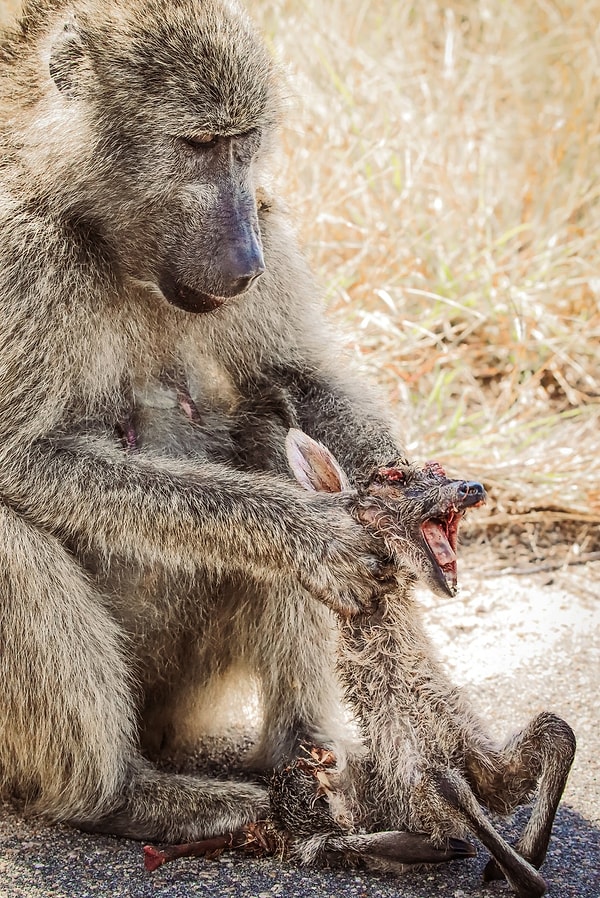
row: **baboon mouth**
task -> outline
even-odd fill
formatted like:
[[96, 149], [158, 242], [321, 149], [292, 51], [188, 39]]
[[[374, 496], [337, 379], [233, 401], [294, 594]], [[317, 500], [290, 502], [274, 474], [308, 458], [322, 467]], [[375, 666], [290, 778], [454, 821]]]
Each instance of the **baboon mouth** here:
[[455, 494], [449, 509], [434, 515], [421, 523], [421, 533], [432, 562], [438, 583], [449, 596], [455, 596], [458, 590], [457, 569], [457, 546], [459, 526], [466, 509], [483, 505], [486, 500], [485, 490], [480, 483], [463, 481], [457, 485]]
[[211, 312], [222, 306], [226, 300], [225, 298], [202, 292], [186, 285], [176, 280], [170, 274], [164, 274], [159, 281], [159, 287], [164, 296], [169, 303], [185, 311], [197, 314]]
[[433, 564], [438, 581], [446, 593], [451, 596], [455, 595], [458, 587], [457, 572], [457, 557], [456, 553], [459, 525], [464, 513], [462, 512], [451, 511], [447, 515], [428, 519], [421, 524], [421, 532]]

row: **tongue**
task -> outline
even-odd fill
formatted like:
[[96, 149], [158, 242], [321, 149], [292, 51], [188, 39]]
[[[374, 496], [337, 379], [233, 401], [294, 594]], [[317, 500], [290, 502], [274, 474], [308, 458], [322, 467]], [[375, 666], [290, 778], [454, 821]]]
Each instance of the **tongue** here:
[[438, 524], [432, 521], [427, 521], [422, 524], [422, 531], [425, 538], [438, 563], [442, 569], [454, 563], [457, 557], [450, 544], [442, 527]]

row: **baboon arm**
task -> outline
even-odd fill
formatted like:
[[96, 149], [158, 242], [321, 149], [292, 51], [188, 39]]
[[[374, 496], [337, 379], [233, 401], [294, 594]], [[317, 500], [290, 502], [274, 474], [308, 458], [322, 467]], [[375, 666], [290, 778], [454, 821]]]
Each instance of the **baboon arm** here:
[[328, 447], [352, 480], [356, 474], [366, 471], [377, 465], [386, 463], [404, 453], [392, 433], [392, 429], [374, 391], [369, 386], [353, 376], [345, 373], [343, 377], [327, 368], [331, 366], [326, 360], [321, 364], [307, 361], [306, 366], [296, 365], [290, 368], [280, 367], [275, 374], [275, 379], [291, 395], [297, 418], [297, 424], [302, 430]]
[[59, 445], [41, 441], [2, 469], [0, 480], [3, 499], [34, 523], [82, 546], [138, 559], [142, 564], [155, 562], [174, 567], [202, 565], [210, 568], [255, 569], [258, 574], [289, 564], [293, 572], [304, 550], [309, 553], [315, 532], [315, 516], [301, 493], [285, 480], [267, 475], [248, 475], [213, 464], [194, 465], [160, 457], [126, 456], [107, 441], [89, 441]]
[[350, 477], [404, 454], [392, 434], [391, 429], [383, 414], [378, 414], [375, 396], [369, 394], [368, 384], [364, 385], [362, 391], [349, 381], [345, 383], [315, 374], [308, 376], [301, 385], [298, 400], [299, 417], [302, 428], [329, 448]]

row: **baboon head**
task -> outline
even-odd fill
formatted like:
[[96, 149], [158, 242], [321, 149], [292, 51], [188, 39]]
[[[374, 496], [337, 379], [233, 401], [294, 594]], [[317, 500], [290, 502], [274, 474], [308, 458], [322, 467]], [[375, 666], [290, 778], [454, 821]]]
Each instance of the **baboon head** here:
[[354, 517], [375, 535], [383, 538], [395, 561], [411, 576], [421, 580], [435, 592], [442, 595], [455, 595], [457, 590], [457, 539], [459, 524], [467, 508], [483, 504], [486, 490], [477, 482], [448, 479], [440, 465], [432, 461], [421, 468], [401, 459], [373, 470], [356, 490], [352, 490], [345, 474], [330, 451], [298, 429], [288, 431], [286, 447], [289, 464], [297, 480], [305, 489], [345, 494]]
[[156, 285], [167, 301], [189, 312], [207, 312], [248, 289], [265, 269], [256, 200], [257, 178], [276, 120], [272, 65], [264, 47], [234, 0], [128, 0], [29, 0], [21, 23], [25, 34], [35, 34], [46, 61], [44, 102], [53, 101], [53, 113], [68, 122], [69, 136], [61, 149], [72, 157], [73, 178], [79, 183], [85, 174], [88, 182], [86, 190], [78, 189], [77, 221], [100, 230], [117, 256], [120, 267], [129, 277]]

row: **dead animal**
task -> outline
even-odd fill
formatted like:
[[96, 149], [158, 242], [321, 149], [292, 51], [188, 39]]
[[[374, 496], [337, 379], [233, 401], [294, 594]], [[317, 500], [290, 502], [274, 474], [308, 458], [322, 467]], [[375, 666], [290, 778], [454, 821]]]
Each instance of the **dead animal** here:
[[[505, 877], [520, 898], [544, 895], [547, 884], [537, 871], [545, 857], [555, 815], [574, 756], [576, 740], [569, 726], [557, 716], [545, 712], [500, 747], [493, 745], [464, 697], [443, 673], [423, 629], [412, 587], [419, 579], [444, 596], [457, 593], [456, 547], [459, 523], [467, 508], [483, 503], [485, 494], [481, 484], [447, 479], [441, 467], [433, 462], [420, 469], [401, 458], [372, 472], [357, 490], [351, 490], [345, 474], [329, 451], [296, 428], [287, 437], [288, 460], [297, 480], [307, 489], [339, 494], [339, 501], [372, 533], [383, 538], [398, 570], [395, 587], [382, 595], [371, 610], [340, 618], [339, 669], [347, 698], [363, 733], [364, 752], [340, 770], [332, 750], [302, 743], [294, 759], [274, 771], [270, 785], [271, 817], [218, 838], [164, 849], [145, 848], [147, 870], [182, 855], [209, 856], [230, 849], [292, 857], [305, 864], [323, 861], [359, 865], [390, 872], [401, 872], [406, 866], [474, 856], [474, 848], [460, 837], [473, 832], [494, 855], [484, 870], [486, 880]], [[532, 798], [538, 790], [530, 820], [514, 849], [496, 832], [479, 805], [505, 815]]]
[[[398, 567], [395, 586], [377, 600], [371, 610], [340, 619], [339, 670], [348, 702], [360, 726], [365, 752], [349, 764], [352, 787], [345, 790], [351, 824], [346, 828], [373, 834], [382, 829], [405, 831], [421, 844], [416, 853], [414, 842], [405, 858], [399, 850], [393, 852], [394, 863], [431, 862], [431, 846], [448, 847], [447, 839], [473, 832], [492, 855], [483, 875], [486, 880], [505, 878], [520, 898], [544, 895], [547, 885], [537, 870], [545, 859], [553, 822], [575, 753], [575, 736], [566, 722], [551, 713], [541, 713], [502, 746], [494, 746], [460, 690], [453, 686], [439, 665], [423, 627], [413, 588], [419, 579], [441, 595], [454, 595], [457, 588], [456, 546], [459, 523], [466, 509], [482, 503], [486, 497], [481, 484], [448, 479], [440, 466], [432, 462], [421, 469], [401, 459], [374, 470], [358, 489], [351, 490], [347, 477], [328, 449], [295, 428], [287, 436], [288, 461], [299, 483], [306, 489], [339, 494], [339, 501], [372, 533], [383, 538]], [[536, 796], [529, 820], [514, 849], [498, 834], [481, 809], [507, 815]]]
[[216, 858], [226, 851], [237, 851], [255, 857], [275, 856], [296, 860], [303, 864], [320, 863], [351, 867], [361, 866], [373, 869], [398, 870], [399, 866], [423, 862], [425, 851], [428, 863], [433, 863], [473, 856], [477, 853], [467, 841], [453, 838], [446, 839], [444, 845], [435, 846], [421, 834], [402, 832], [360, 832], [355, 830], [350, 808], [337, 767], [337, 758], [331, 749], [300, 743], [296, 757], [288, 764], [274, 771], [270, 783], [271, 816], [245, 826], [239, 830], [196, 842], [168, 846], [162, 849], [150, 845], [144, 846], [144, 863], [146, 870], [153, 871], [165, 863], [184, 857]]

